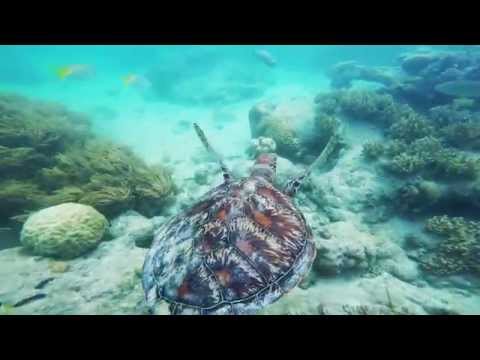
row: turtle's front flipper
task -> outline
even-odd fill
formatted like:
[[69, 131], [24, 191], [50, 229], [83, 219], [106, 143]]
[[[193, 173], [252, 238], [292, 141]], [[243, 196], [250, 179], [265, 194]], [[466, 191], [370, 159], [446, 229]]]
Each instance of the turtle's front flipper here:
[[231, 174], [229, 170], [225, 164], [221, 155], [216, 152], [211, 146], [208, 141], [203, 131], [198, 125], [199, 124], [193, 123], [196, 132], [202, 143], [206, 149], [216, 160], [219, 164], [221, 168], [225, 182], [229, 182], [232, 178]]
[[340, 138], [339, 132], [332, 135], [329, 141], [321, 153], [313, 162], [303, 173], [298, 176], [291, 179], [287, 182], [283, 190], [284, 194], [292, 197], [296, 194], [298, 190], [305, 180], [310, 174], [315, 167], [323, 165], [326, 161], [335, 148]]

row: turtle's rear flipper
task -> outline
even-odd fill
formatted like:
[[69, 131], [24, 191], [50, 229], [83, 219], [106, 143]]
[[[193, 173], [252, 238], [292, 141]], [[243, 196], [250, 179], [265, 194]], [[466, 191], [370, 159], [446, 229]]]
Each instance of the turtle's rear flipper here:
[[193, 125], [198, 136], [206, 149], [216, 160], [219, 164], [221, 168], [225, 182], [229, 182], [230, 181], [232, 177], [230, 171], [225, 164], [221, 155], [216, 152], [211, 146], [208, 141], [203, 131], [198, 125], [199, 124], [194, 123]]
[[289, 180], [283, 189], [283, 193], [289, 196], [294, 196], [307, 177], [308, 177], [314, 168], [323, 165], [334, 150], [336, 146], [340, 139], [340, 134], [337, 132], [331, 136], [330, 140], [322, 151], [320, 155], [314, 160], [302, 174]]

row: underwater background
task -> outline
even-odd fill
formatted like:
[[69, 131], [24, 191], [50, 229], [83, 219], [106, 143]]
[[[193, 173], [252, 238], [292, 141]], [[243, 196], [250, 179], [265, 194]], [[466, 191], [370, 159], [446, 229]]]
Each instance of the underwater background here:
[[[218, 166], [205, 151], [192, 128], [198, 122], [217, 151], [222, 154], [235, 175], [247, 176], [257, 154], [272, 151], [278, 155], [276, 183], [281, 184], [300, 173], [318, 156], [334, 133], [342, 138], [325, 165], [315, 169], [294, 200], [313, 230], [317, 256], [311, 271], [298, 287], [259, 313], [264, 314], [480, 314], [480, 46], [375, 46], [371, 45], [307, 46], [237, 46], [20, 46], [0, 45], [0, 314], [142, 314], [146, 312], [141, 281], [143, 263], [155, 230], [223, 180]], [[159, 312], [168, 314], [168, 304], [161, 304]]]

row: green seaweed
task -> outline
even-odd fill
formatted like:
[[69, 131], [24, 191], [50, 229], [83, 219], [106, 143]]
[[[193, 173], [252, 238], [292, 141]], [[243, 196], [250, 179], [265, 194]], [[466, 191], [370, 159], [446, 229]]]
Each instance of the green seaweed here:
[[0, 171], [9, 176], [16, 176], [29, 175], [35, 172], [37, 169], [49, 164], [49, 159], [44, 155], [37, 152], [34, 148], [26, 147], [13, 147], [13, 148], [0, 145]]
[[22, 181], [9, 179], [11, 180], [0, 181], [0, 197], [2, 206], [0, 208], [0, 218], [8, 218], [20, 213], [20, 212], [31, 211], [38, 207], [41, 203], [42, 192], [36, 184], [30, 181]]

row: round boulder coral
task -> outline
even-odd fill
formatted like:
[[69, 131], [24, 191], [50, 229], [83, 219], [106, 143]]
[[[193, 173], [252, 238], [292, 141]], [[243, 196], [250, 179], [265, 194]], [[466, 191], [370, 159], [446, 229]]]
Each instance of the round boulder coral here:
[[39, 255], [65, 259], [77, 257], [95, 248], [101, 241], [108, 224], [107, 219], [91, 206], [74, 203], [65, 203], [60, 205], [43, 209], [33, 214], [28, 218], [23, 227], [21, 233], [21, 243], [35, 255]]

